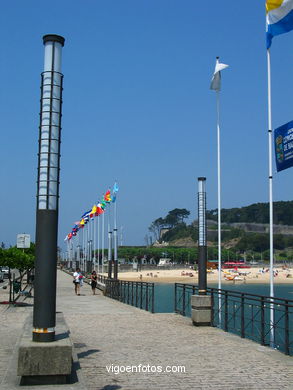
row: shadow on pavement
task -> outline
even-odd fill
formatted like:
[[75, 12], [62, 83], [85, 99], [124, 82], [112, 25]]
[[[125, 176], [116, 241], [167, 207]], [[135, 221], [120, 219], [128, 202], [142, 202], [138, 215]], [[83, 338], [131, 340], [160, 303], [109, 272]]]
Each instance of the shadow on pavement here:
[[82, 352], [78, 353], [77, 355], [79, 359], [88, 356], [97, 352], [100, 352], [100, 350], [96, 349], [92, 349]]

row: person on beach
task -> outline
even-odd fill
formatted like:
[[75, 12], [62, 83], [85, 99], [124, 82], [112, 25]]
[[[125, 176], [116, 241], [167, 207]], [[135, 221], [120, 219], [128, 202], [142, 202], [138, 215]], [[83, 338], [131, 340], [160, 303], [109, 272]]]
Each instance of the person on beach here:
[[80, 268], [76, 268], [76, 270], [73, 274], [73, 282], [75, 286], [75, 293], [76, 295], [80, 295], [80, 287], [82, 284], [83, 275], [82, 274], [80, 270]]
[[95, 290], [96, 292], [97, 282], [97, 275], [95, 270], [93, 270], [91, 276], [91, 286], [93, 294], [94, 295], [96, 295]]

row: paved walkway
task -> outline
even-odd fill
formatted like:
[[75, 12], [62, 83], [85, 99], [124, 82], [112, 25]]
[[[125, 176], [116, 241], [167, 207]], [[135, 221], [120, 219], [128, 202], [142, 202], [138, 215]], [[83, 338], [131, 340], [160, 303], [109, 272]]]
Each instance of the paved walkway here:
[[[130, 390], [163, 389], [242, 390], [259, 389], [266, 390], [293, 389], [293, 359], [256, 343], [211, 327], [199, 328], [192, 326], [190, 319], [174, 314], [152, 314], [107, 298], [99, 294], [95, 296], [91, 295], [90, 286], [86, 285], [82, 288], [81, 296], [75, 296], [73, 290], [72, 277], [58, 270], [58, 287], [57, 310], [63, 312], [71, 333], [71, 337], [80, 362], [83, 387], [90, 390]], [[0, 360], [0, 384], [5, 383], [5, 373], [12, 372], [11, 356], [21, 331], [22, 325], [31, 308], [0, 308], [1, 345]], [[75, 385], [64, 385], [62, 386], [43, 386], [42, 389], [72, 388], [82, 388]], [[184, 366], [185, 372], [163, 372], [168, 369], [178, 370], [178, 366]], [[127, 366], [131, 366], [132, 372], [115, 373], [119, 369], [123, 370]], [[145, 372], [154, 370], [158, 367], [157, 372]]]

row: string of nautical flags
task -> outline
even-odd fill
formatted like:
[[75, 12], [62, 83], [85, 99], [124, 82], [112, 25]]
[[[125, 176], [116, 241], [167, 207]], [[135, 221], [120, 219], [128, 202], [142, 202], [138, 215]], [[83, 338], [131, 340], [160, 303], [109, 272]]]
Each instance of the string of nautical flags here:
[[70, 232], [65, 237], [64, 241], [70, 241], [73, 237], [77, 236], [78, 232], [86, 226], [89, 221], [93, 219], [102, 215], [106, 211], [106, 207], [112, 203], [115, 203], [117, 195], [119, 188], [116, 182], [113, 187], [112, 194], [109, 188], [102, 197], [102, 200], [94, 204], [91, 209], [83, 213], [79, 221], [75, 222]]

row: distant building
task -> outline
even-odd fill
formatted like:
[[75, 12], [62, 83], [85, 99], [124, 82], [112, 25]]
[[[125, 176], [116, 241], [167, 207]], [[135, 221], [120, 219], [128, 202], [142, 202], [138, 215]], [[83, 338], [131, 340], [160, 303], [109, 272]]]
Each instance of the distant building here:
[[161, 228], [160, 231], [160, 239], [162, 239], [163, 235], [171, 229], [169, 228]]
[[165, 266], [172, 265], [171, 260], [170, 258], [160, 258], [159, 262], [157, 266], [159, 267], [161, 266]]

